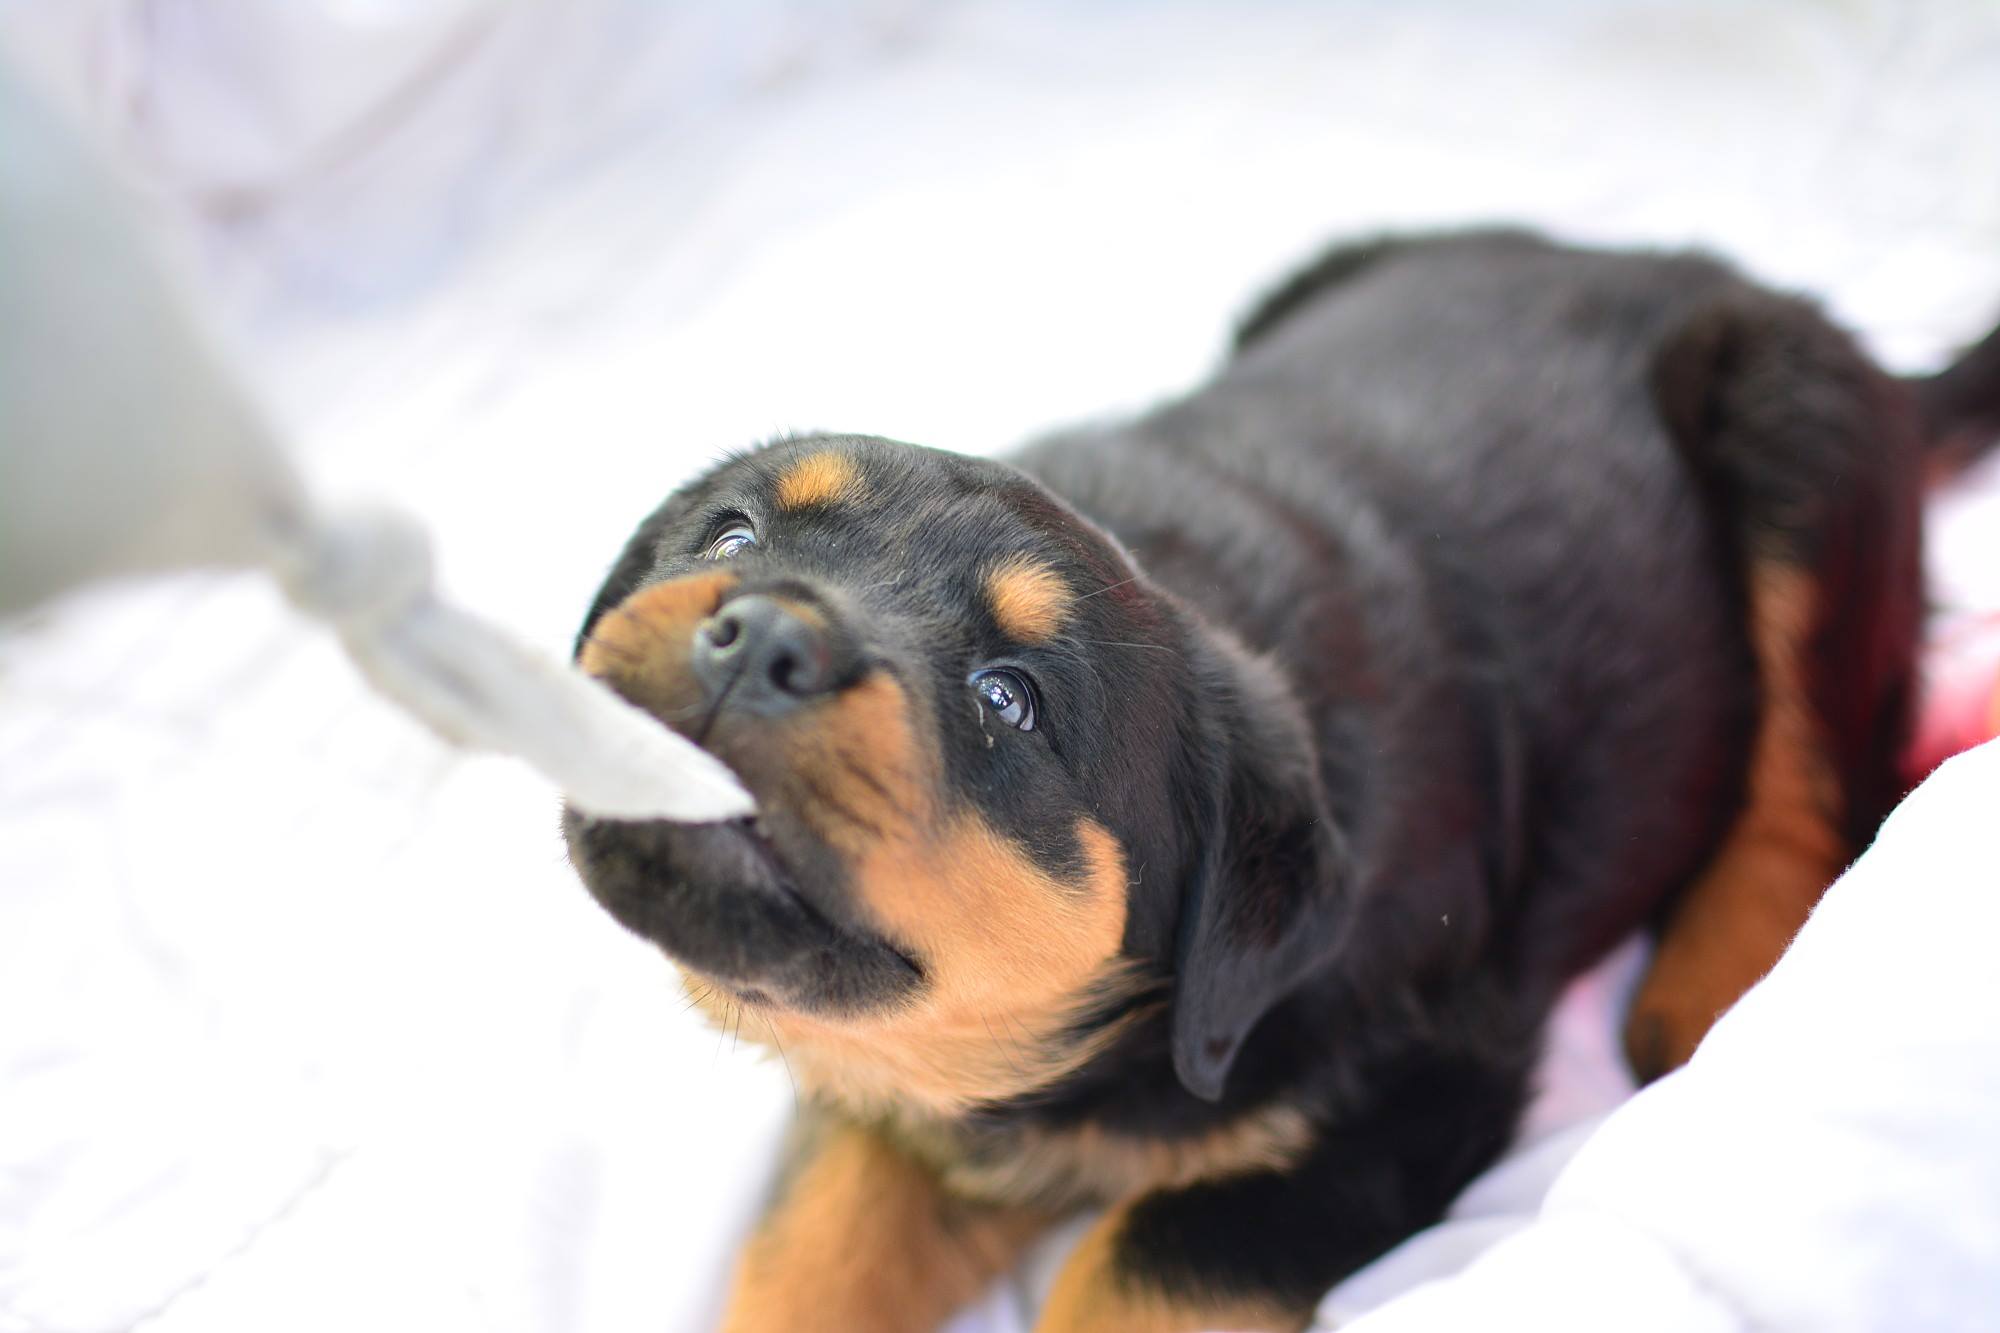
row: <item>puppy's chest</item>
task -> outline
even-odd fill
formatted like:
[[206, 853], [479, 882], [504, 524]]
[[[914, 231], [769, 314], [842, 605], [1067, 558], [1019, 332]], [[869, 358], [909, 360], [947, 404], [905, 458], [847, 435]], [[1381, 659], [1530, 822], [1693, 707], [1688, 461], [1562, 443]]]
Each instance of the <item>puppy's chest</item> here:
[[1216, 1127], [1191, 1135], [1155, 1137], [1116, 1132], [1091, 1122], [1062, 1127], [1019, 1125], [992, 1127], [932, 1119], [897, 1124], [894, 1133], [906, 1149], [935, 1170], [950, 1193], [968, 1199], [1060, 1210], [1083, 1205], [1108, 1203], [1156, 1189], [1179, 1187], [1256, 1172], [1289, 1169], [1305, 1156], [1317, 1136], [1312, 1122], [1296, 1107], [1274, 1104], [1252, 1110]]

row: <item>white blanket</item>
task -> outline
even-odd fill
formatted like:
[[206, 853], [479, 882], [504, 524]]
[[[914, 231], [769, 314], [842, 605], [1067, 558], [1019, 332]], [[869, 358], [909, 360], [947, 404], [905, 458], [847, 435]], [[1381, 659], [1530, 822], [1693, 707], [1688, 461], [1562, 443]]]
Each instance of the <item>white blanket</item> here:
[[1992, 822], [2000, 806], [2000, 741], [1948, 762], [1891, 817], [1873, 847], [1830, 891], [1778, 967], [1720, 1022], [1687, 1068], [1638, 1094], [1590, 1136], [1552, 1185], [1531, 1226], [1494, 1247], [1457, 1276], [1439, 1281], [1352, 1325], [1357, 1333], [1421, 1333], [1478, 1326], [1530, 1330], [1990, 1330], [2000, 1318], [2000, 973], [2000, 845]]
[[[1244, 295], [1323, 237], [1379, 226], [1514, 216], [1587, 239], [1710, 243], [1774, 279], [1821, 294], [1896, 365], [1929, 366], [2000, 310], [2000, 13], [1987, 4], [1783, 1], [1752, 6], [1402, 4], [964, 4], [599, 0], [0, 0], [0, 37], [73, 97], [147, 179], [203, 272], [218, 322], [315, 474], [424, 516], [447, 590], [558, 653], [625, 528], [714, 452], [785, 427], [862, 428], [974, 450], [1170, 391], [1201, 373]], [[371, 697], [337, 653], [248, 581], [189, 579], [95, 595], [0, 637], [0, 1333], [406, 1329], [600, 1333], [701, 1329], [791, 1103], [784, 1074], [684, 1015], [663, 965], [596, 911], [563, 865], [548, 791], [501, 763], [457, 758]], [[1462, 1202], [1463, 1219], [1341, 1289], [1349, 1310], [1450, 1267], [1532, 1213], [1566, 1143], [1549, 1137]], [[1931, 554], [1936, 585], [1958, 604], [2000, 606], [2000, 491], [1992, 475], [1940, 512]], [[1550, 1134], [1617, 1101], [1608, 980], [1572, 1014], [1545, 1113]], [[1662, 1231], [1654, 1274], [1706, 1273], [1709, 1260]], [[1962, 919], [1919, 923], [1939, 949], [1976, 946]], [[1944, 985], [1928, 964], [1914, 978], [1863, 970], [1857, 988]], [[1004, 1290], [976, 1317], [1020, 1327], [1019, 1301]], [[1829, 1259], [1808, 1281], [1837, 1292], [1860, 1275]], [[1593, 1291], [1572, 1271], [1542, 1297]], [[1800, 1284], [1773, 1256], [1774, 1295]]]

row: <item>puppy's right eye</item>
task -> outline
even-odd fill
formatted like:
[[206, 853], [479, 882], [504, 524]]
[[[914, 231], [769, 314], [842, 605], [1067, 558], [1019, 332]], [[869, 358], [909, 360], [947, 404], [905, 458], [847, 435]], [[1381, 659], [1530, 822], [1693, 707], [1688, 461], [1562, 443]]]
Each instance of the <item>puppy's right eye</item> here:
[[1024, 677], [1014, 671], [996, 668], [975, 672], [967, 681], [984, 705], [996, 713], [1005, 723], [1023, 731], [1032, 730], [1036, 721], [1033, 690]]
[[719, 535], [710, 545], [704, 555], [705, 559], [715, 561], [726, 560], [757, 544], [755, 532], [748, 524], [740, 523], [732, 526]]

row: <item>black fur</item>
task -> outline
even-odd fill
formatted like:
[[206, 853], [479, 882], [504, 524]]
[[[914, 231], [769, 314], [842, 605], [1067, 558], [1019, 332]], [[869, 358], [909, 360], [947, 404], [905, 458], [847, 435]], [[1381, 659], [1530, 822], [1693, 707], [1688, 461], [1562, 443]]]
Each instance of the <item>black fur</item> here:
[[1995, 328], [1944, 371], [1914, 383], [1932, 449], [1944, 456], [1947, 467], [1964, 466], [2000, 444], [2000, 327]]
[[[953, 789], [1055, 867], [1076, 852], [1060, 831], [1086, 811], [1120, 838], [1132, 873], [1126, 951], [1165, 988], [1094, 1018], [1136, 1020], [1107, 1055], [1056, 1085], [977, 1109], [963, 1127], [984, 1153], [1082, 1124], [1156, 1140], [1191, 1139], [1273, 1103], [1302, 1110], [1322, 1136], [1298, 1167], [1159, 1192], [1136, 1207], [1117, 1250], [1128, 1277], [1169, 1294], [1232, 1292], [1306, 1310], [1332, 1282], [1440, 1215], [1457, 1191], [1504, 1148], [1526, 1099], [1544, 1018], [1564, 983], [1660, 910], [1702, 867], [1738, 810], [1760, 701], [1744, 592], [1750, 561], [1777, 557], [1809, 572], [1834, 608], [1814, 641], [1814, 696], [1838, 755], [1847, 829], [1859, 846], [1894, 798], [1918, 620], [1919, 403], [1805, 304], [1770, 295], [1700, 256], [1592, 254], [1496, 231], [1340, 248], [1303, 272], [1244, 320], [1236, 355], [1199, 391], [1126, 424], [1057, 435], [998, 465], [842, 437], [863, 461], [876, 501], [769, 550], [770, 575], [823, 580], [930, 698]], [[962, 571], [1008, 549], [1042, 553], [1093, 594], [1065, 651], [1014, 653], [1045, 696], [1042, 733], [985, 743], [961, 691], [966, 670], [999, 650]], [[646, 581], [685, 569], [707, 510], [748, 510], [793, 442], [705, 477], [642, 527], [598, 599], [592, 618]], [[1933, 423], [1988, 421], [2000, 400], [1992, 341], [1922, 394]]]

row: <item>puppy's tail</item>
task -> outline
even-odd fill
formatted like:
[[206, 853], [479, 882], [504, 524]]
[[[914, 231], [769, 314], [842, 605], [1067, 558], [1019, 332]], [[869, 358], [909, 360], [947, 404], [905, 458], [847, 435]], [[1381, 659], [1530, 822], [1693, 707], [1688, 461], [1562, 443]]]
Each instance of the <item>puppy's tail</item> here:
[[1994, 329], [1940, 373], [1912, 380], [1927, 437], [1931, 478], [1934, 484], [1956, 475], [2000, 444], [2000, 327]]

